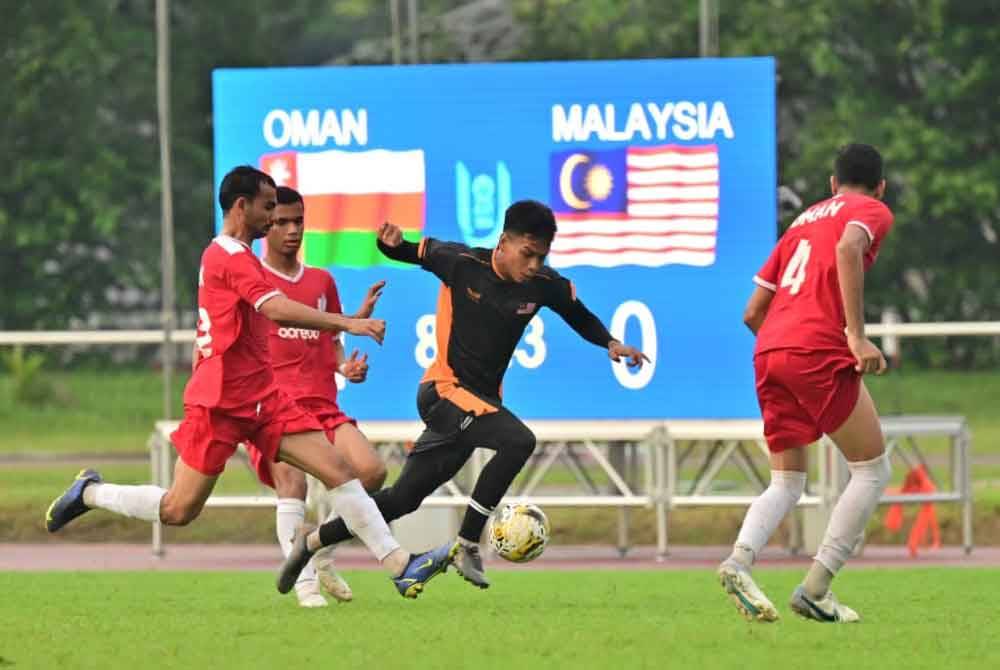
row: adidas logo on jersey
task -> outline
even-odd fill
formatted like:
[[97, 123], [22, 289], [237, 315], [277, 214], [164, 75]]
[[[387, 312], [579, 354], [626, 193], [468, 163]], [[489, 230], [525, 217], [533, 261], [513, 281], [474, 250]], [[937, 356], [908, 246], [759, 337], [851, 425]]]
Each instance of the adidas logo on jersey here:
[[279, 327], [277, 333], [280, 338], [285, 339], [290, 339], [295, 340], [299, 339], [306, 340], [318, 340], [320, 336], [320, 331], [308, 329], [285, 327]]

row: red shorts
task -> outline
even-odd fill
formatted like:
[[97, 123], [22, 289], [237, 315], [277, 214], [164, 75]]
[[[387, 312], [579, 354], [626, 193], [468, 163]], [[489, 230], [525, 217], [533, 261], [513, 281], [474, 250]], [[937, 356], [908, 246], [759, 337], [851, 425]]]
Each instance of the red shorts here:
[[[188, 466], [205, 475], [216, 476], [224, 471], [226, 463], [241, 442], [248, 444], [248, 448], [257, 453], [257, 462], [269, 463], [276, 460], [282, 435], [322, 430], [321, 423], [280, 390], [272, 393], [260, 401], [233, 408], [221, 409], [190, 405], [185, 406], [184, 419], [171, 437], [181, 459]], [[268, 481], [271, 473], [266, 467]], [[260, 469], [255, 462], [259, 475]]]
[[764, 432], [770, 451], [777, 452], [808, 445], [816, 441], [824, 434], [830, 434], [842, 426], [855, 407], [859, 396], [861, 377], [854, 369], [855, 361], [852, 357], [830, 351], [808, 352], [792, 350], [773, 350], [756, 355], [754, 361], [757, 394], [764, 422]]
[[[344, 424], [349, 423], [356, 426], [356, 421], [342, 412], [336, 404], [327, 401], [304, 399], [295, 402], [311, 416], [315, 418], [331, 443], [335, 443], [335, 432], [338, 427]], [[260, 481], [271, 488], [275, 488], [269, 465], [275, 458], [268, 458], [252, 443], [246, 443], [246, 447], [251, 463], [255, 470]], [[285, 433], [300, 432], [304, 431], [286, 431]]]

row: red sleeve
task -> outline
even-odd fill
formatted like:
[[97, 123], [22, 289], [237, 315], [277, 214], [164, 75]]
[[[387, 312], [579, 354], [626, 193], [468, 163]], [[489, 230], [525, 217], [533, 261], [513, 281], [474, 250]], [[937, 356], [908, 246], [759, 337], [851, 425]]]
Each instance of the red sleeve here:
[[241, 299], [253, 306], [255, 310], [259, 310], [261, 305], [268, 299], [282, 293], [267, 282], [259, 265], [255, 263], [247, 252], [230, 255], [226, 265], [225, 280], [227, 286], [238, 294]]
[[339, 297], [339, 293], [337, 289], [336, 284], [332, 276], [329, 276], [328, 285], [326, 291], [326, 311], [330, 313], [339, 314], [343, 313], [342, 305]]
[[893, 215], [885, 204], [877, 200], [872, 199], [865, 202], [851, 212], [846, 225], [854, 225], [863, 229], [869, 238], [869, 253], [875, 255], [884, 239], [893, 225]]
[[780, 269], [780, 241], [774, 248], [770, 256], [762, 267], [753, 278], [754, 283], [773, 292], [777, 292], [777, 287]]

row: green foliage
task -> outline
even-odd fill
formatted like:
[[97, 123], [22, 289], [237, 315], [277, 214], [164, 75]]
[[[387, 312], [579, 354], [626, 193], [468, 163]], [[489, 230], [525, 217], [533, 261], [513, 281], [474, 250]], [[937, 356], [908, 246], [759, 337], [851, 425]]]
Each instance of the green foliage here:
[[54, 385], [43, 375], [42, 368], [45, 362], [44, 355], [37, 353], [26, 354], [23, 346], [17, 345], [2, 354], [3, 362], [11, 381], [11, 395], [14, 402], [28, 406], [42, 406], [48, 404], [54, 399], [55, 391]]

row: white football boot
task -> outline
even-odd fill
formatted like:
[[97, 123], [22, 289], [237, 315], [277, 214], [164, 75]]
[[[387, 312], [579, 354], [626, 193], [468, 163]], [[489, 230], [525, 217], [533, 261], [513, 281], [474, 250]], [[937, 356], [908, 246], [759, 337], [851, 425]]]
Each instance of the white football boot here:
[[738, 610], [748, 621], [773, 622], [779, 619], [778, 612], [772, 603], [755, 583], [749, 571], [741, 564], [728, 558], [719, 567], [717, 573], [721, 585]]
[[840, 603], [830, 590], [823, 598], [817, 600], [809, 597], [804, 591], [804, 587], [800, 585], [794, 591], [789, 604], [791, 609], [800, 616], [807, 619], [828, 623], [854, 623], [860, 621], [860, 617], [856, 611]]
[[328, 604], [320, 593], [317, 580], [310, 580], [297, 583], [294, 588], [300, 607], [313, 608], [326, 607]]
[[350, 602], [353, 598], [353, 592], [348, 584], [335, 569], [333, 554], [333, 546], [321, 548], [312, 559], [320, 582], [324, 590], [339, 602]]

